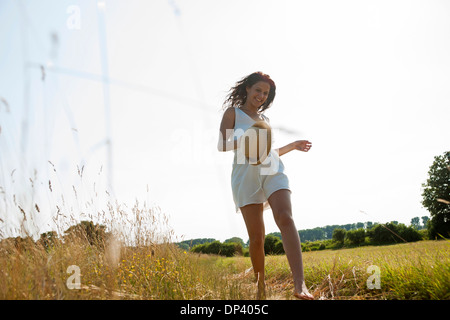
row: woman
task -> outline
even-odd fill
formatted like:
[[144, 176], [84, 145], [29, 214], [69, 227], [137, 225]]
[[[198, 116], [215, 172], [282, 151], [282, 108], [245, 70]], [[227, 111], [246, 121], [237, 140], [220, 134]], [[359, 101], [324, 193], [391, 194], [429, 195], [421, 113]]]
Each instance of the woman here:
[[257, 282], [257, 299], [265, 299], [264, 268], [265, 255], [264, 250], [265, 230], [263, 218], [263, 212], [268, 203], [272, 210], [275, 221], [281, 232], [285, 252], [292, 272], [294, 283], [294, 296], [300, 299], [313, 299], [305, 284], [301, 248], [299, 235], [292, 216], [291, 202], [288, 178], [284, 173], [284, 166], [278, 157], [293, 150], [308, 152], [312, 144], [306, 140], [298, 140], [278, 149], [271, 151], [268, 157], [268, 161], [276, 164], [275, 170], [267, 171], [263, 165], [253, 165], [248, 162], [237, 161], [239, 148], [240, 135], [257, 121], [269, 121], [263, 112], [271, 106], [275, 96], [276, 87], [274, 81], [267, 75], [260, 72], [255, 72], [239, 81], [231, 90], [223, 106], [225, 110], [221, 121], [218, 147], [219, 151], [228, 151], [233, 150], [235, 154], [232, 173], [232, 188], [236, 209], [242, 213], [249, 236], [249, 248], [250, 256]]

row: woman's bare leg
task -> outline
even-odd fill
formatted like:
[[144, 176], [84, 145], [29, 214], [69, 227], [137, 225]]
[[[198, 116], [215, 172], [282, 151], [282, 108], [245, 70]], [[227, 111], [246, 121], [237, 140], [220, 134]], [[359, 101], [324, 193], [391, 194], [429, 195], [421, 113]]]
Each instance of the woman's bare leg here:
[[313, 299], [313, 297], [308, 291], [305, 284], [300, 238], [293, 219], [292, 216], [292, 212], [290, 194], [290, 190], [283, 189], [275, 192], [270, 196], [268, 200], [273, 212], [275, 221], [281, 232], [283, 242], [283, 246], [292, 272], [294, 283], [294, 294], [297, 298], [304, 299]]
[[240, 208], [246, 225], [249, 237], [249, 252], [258, 287], [257, 294], [257, 299], [265, 299], [265, 284], [264, 280], [265, 274], [265, 254], [264, 250], [265, 230], [263, 218], [263, 204], [252, 204]]

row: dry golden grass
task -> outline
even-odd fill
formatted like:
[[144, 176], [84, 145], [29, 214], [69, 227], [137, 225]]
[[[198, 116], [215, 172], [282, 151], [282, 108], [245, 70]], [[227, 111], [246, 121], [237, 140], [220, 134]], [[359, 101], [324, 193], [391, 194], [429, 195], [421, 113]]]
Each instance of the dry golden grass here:
[[[102, 250], [80, 239], [69, 243], [58, 243], [49, 250], [33, 243], [18, 247], [3, 241], [0, 250], [0, 299], [220, 299], [255, 299], [255, 288], [250, 259], [245, 257], [235, 257], [229, 258], [188, 253], [169, 243], [146, 246], [126, 246], [111, 242]], [[450, 299], [450, 256], [449, 243], [445, 241], [422, 241], [417, 243], [387, 246], [307, 252], [303, 254], [304, 258], [306, 284], [317, 299]], [[292, 299], [292, 282], [286, 256], [268, 256], [266, 260], [267, 299]], [[369, 289], [366, 282], [371, 275], [367, 270], [372, 264], [380, 268], [380, 289]], [[68, 273], [68, 268], [71, 264], [80, 267], [80, 289], [69, 289], [68, 280], [72, 273]]]

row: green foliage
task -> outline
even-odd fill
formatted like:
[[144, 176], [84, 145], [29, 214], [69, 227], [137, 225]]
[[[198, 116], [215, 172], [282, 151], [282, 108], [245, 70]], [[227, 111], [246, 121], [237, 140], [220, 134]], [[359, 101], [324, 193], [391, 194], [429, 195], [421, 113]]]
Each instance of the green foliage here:
[[419, 217], [415, 217], [411, 219], [411, 226], [418, 230], [420, 229], [420, 221]]
[[264, 248], [265, 254], [274, 255], [280, 254], [284, 254], [284, 250], [282, 242], [278, 237], [269, 234], [265, 237]]
[[413, 242], [418, 241], [423, 239], [421, 233], [412, 226], [408, 227], [407, 226], [403, 224], [399, 224], [398, 226], [397, 224], [397, 231], [400, 236], [406, 241], [409, 242]]
[[229, 239], [227, 239], [223, 242], [226, 243], [236, 243], [241, 244], [241, 245], [244, 249], [245, 245], [244, 240], [238, 237], [233, 237]]
[[[365, 245], [377, 245], [410, 242], [427, 239], [427, 233], [424, 229], [427, 224], [428, 217], [424, 216], [422, 218], [423, 225], [421, 225], [419, 217], [413, 218], [410, 227], [396, 221], [385, 224], [380, 224], [371, 222], [348, 224], [339, 226], [335, 225], [303, 230], [299, 230], [299, 234], [301, 238], [302, 251], [312, 251], [328, 249], [338, 249], [344, 247], [349, 247]], [[249, 254], [247, 246], [243, 245], [244, 241], [240, 238], [235, 237], [225, 240], [223, 244], [216, 240], [212, 239], [198, 239], [186, 241], [176, 244], [179, 246], [202, 241], [210, 241], [190, 248], [192, 252], [216, 254], [225, 256], [242, 255], [247, 257]], [[264, 248], [267, 255], [285, 254], [280, 232], [274, 232], [266, 235], [265, 239]], [[307, 239], [318, 239], [320, 234], [326, 239], [321, 238], [313, 241]], [[236, 246], [227, 247], [224, 245], [232, 243]]]
[[427, 182], [422, 185], [423, 189], [422, 197], [423, 197], [422, 205], [430, 212], [431, 218], [430, 222], [428, 224], [429, 235], [431, 239], [443, 237], [448, 238], [450, 237], [450, 151], [446, 151], [443, 155], [435, 157], [433, 163], [429, 169]]
[[308, 241], [301, 244], [302, 250], [304, 252], [312, 251], [316, 251], [334, 248], [333, 245], [332, 240], [323, 240], [319, 241], [314, 241], [312, 242]]
[[64, 241], [73, 241], [79, 239], [83, 239], [88, 241], [91, 246], [95, 246], [100, 248], [104, 248], [106, 242], [110, 234], [106, 232], [106, 227], [102, 225], [95, 224], [91, 221], [82, 221], [78, 224], [70, 227], [65, 231]]
[[317, 227], [312, 229], [300, 230], [299, 233], [300, 237], [302, 240], [303, 241], [313, 241], [326, 239], [326, 233], [324, 229], [325, 228]]
[[222, 255], [227, 257], [231, 257], [237, 255], [243, 255], [243, 249], [241, 244], [232, 242], [224, 243], [219, 242], [221, 241], [215, 240], [216, 241], [199, 244], [191, 248], [191, 252], [209, 254]]
[[188, 250], [197, 245], [211, 242], [216, 241], [215, 239], [211, 238], [199, 238], [195, 239], [187, 240], [180, 242], [178, 242], [177, 245], [184, 250]]
[[408, 227], [403, 224], [396, 224], [392, 222], [383, 225], [379, 224], [375, 226], [367, 232], [370, 238], [372, 244], [385, 244], [407, 242], [411, 242], [421, 240], [422, 238], [421, 234], [412, 226]]
[[346, 230], [341, 228], [336, 228], [338, 229], [334, 229], [332, 235], [332, 240], [337, 241], [335, 242], [343, 243], [345, 238], [346, 232]]
[[366, 234], [365, 230], [362, 228], [359, 229], [347, 231], [346, 236], [346, 237], [350, 242], [350, 243], [354, 245], [358, 245], [362, 244], [365, 240]]
[[384, 225], [378, 224], [368, 231], [368, 234], [371, 240], [374, 244], [383, 244], [394, 243], [402, 240], [399, 240], [401, 239], [395, 237], [394, 233], [393, 234], [390, 230], [394, 231], [396, 226], [392, 223], [388, 223]]

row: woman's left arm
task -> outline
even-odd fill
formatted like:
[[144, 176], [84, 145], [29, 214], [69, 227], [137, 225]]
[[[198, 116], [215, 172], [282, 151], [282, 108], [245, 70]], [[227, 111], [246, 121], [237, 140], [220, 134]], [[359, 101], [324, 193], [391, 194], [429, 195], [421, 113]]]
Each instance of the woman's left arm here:
[[308, 140], [298, 140], [291, 143], [276, 150], [278, 152], [279, 156], [283, 155], [291, 151], [296, 150], [307, 152], [309, 151], [312, 145]]

